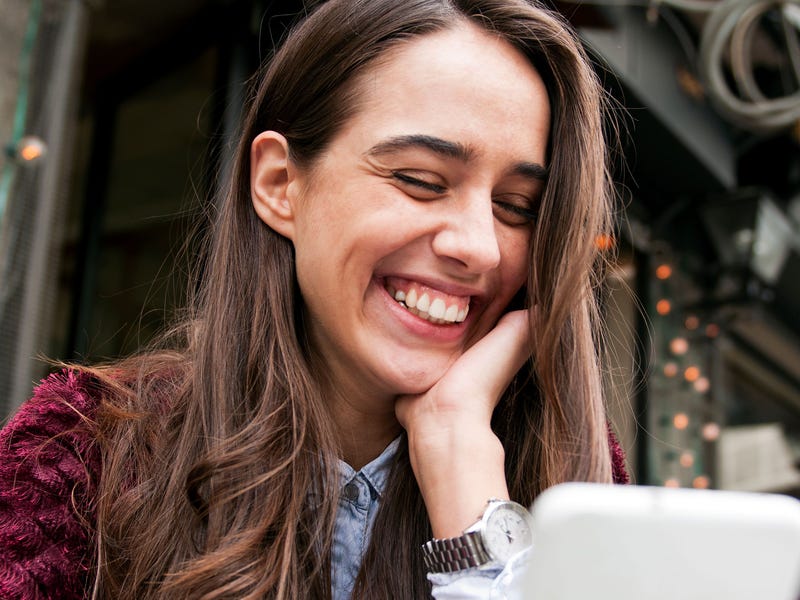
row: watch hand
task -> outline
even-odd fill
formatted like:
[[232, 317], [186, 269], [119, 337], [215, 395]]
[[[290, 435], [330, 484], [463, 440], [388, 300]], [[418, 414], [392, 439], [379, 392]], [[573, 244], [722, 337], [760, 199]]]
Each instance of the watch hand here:
[[502, 531], [507, 535], [505, 536], [509, 537], [511, 533], [511, 529], [509, 526], [507, 519], [503, 520], [503, 527]]

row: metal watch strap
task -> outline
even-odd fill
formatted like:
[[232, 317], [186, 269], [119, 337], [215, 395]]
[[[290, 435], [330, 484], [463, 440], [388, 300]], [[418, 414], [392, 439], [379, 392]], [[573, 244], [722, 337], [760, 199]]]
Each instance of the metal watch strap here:
[[448, 573], [468, 568], [481, 566], [490, 561], [490, 557], [485, 550], [483, 546], [480, 532], [476, 531], [452, 538], [430, 540], [423, 545], [423, 556], [426, 567], [430, 573]]

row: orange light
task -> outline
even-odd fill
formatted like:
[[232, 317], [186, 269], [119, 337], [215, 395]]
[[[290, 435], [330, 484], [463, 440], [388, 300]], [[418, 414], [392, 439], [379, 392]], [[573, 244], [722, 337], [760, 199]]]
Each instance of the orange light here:
[[685, 320], [684, 324], [687, 330], [691, 331], [696, 330], [699, 326], [699, 322], [700, 324], [699, 318], [693, 315], [689, 315]]
[[671, 310], [671, 305], [670, 301], [665, 299], [660, 299], [656, 304], [656, 310], [658, 314], [663, 316], [668, 314]]
[[710, 481], [708, 477], [704, 475], [701, 475], [694, 478], [693, 483], [693, 487], [697, 489], [707, 489], [710, 485]]
[[613, 236], [608, 234], [599, 234], [595, 239], [595, 244], [598, 249], [602, 251], [606, 251], [612, 249], [615, 245], [615, 240]]
[[32, 161], [42, 156], [43, 150], [41, 146], [34, 144], [29, 144], [22, 147], [19, 152], [22, 158], [27, 161]]
[[710, 442], [718, 439], [721, 431], [720, 426], [716, 423], [710, 422], [703, 425], [701, 432], [703, 439]]
[[671, 378], [677, 375], [679, 369], [677, 364], [673, 362], [669, 362], [664, 365], [663, 373], [666, 377]]
[[720, 331], [719, 326], [713, 323], [709, 323], [705, 329], [705, 333], [707, 337], [711, 338], [715, 338], [719, 335]]
[[666, 280], [671, 276], [672, 272], [672, 267], [668, 264], [665, 263], [660, 265], [656, 268], [655, 273], [656, 277], [661, 280]]
[[695, 366], [690, 366], [685, 369], [684, 374], [684, 378], [689, 382], [694, 382], [698, 380], [700, 376], [700, 369]]
[[679, 460], [680, 465], [685, 468], [689, 468], [693, 466], [694, 462], [694, 455], [690, 452], [686, 451], [681, 454]]
[[671, 478], [664, 481], [664, 487], [669, 488], [679, 488], [680, 486], [680, 482], [675, 478]]
[[676, 429], [680, 430], [684, 430], [688, 427], [689, 421], [689, 416], [685, 413], [677, 413], [673, 418], [673, 424]]
[[672, 353], [676, 355], [683, 355], [688, 352], [689, 346], [688, 341], [684, 338], [679, 337], [671, 340], [669, 346]]
[[36, 136], [30, 135], [21, 138], [17, 143], [15, 147], [15, 151], [18, 158], [26, 162], [33, 162], [38, 160], [46, 153], [47, 149], [46, 145], [42, 139]]

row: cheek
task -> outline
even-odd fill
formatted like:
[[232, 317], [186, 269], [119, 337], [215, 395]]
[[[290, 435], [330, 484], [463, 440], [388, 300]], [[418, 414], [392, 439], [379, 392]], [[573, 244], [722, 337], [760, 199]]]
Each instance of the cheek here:
[[504, 290], [510, 290], [512, 297], [527, 281], [529, 272], [532, 266], [529, 251], [531, 237], [529, 233], [524, 233], [518, 232], [507, 236], [503, 241], [503, 272], [502, 277]]

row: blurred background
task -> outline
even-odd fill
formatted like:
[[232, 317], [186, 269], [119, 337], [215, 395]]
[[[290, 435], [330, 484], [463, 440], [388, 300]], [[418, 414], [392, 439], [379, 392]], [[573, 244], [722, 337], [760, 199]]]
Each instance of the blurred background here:
[[[610, 328], [608, 385], [610, 410], [638, 484], [780, 492], [800, 496], [800, 32], [800, 1], [671, 0], [552, 2], [579, 31], [597, 65], [598, 76], [616, 103], [622, 147], [615, 174], [621, 199], [616, 232], [595, 242], [614, 259], [604, 304]], [[29, 397], [33, 385], [52, 368], [42, 358], [84, 362], [107, 360], [135, 351], [171, 320], [182, 303], [192, 253], [192, 224], [212, 207], [235, 135], [248, 78], [304, 8], [303, 1], [215, 0], [0, 0], [0, 269], [0, 419]]]

